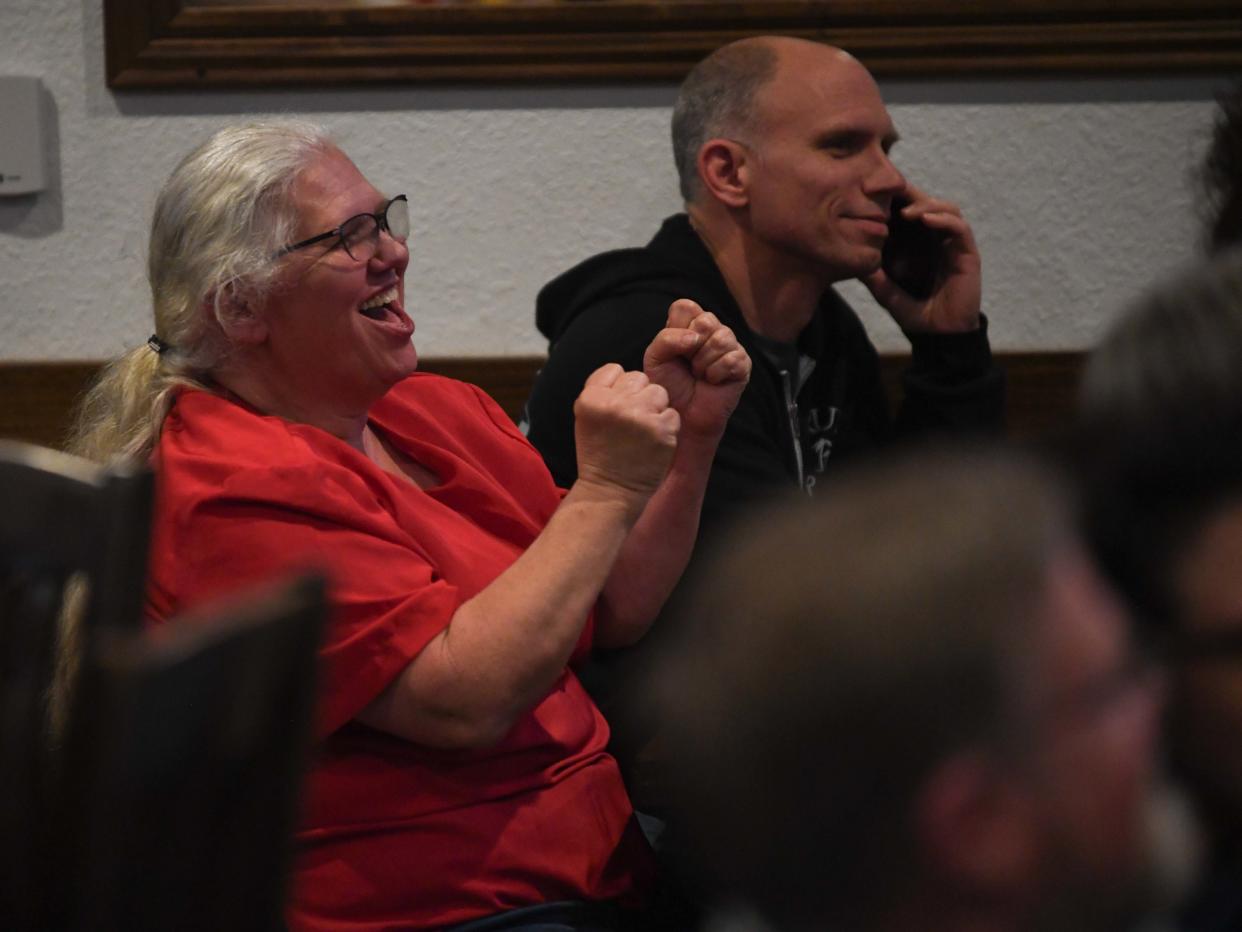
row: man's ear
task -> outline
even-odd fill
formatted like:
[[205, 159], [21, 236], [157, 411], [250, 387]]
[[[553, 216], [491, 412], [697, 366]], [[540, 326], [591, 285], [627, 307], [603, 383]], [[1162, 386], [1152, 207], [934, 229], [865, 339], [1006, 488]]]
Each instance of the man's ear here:
[[216, 295], [209, 296], [205, 304], [205, 312], [213, 316], [230, 343], [244, 345], [257, 345], [267, 338], [267, 323], [265, 317], [260, 313], [243, 297], [227, 285]]
[[1040, 828], [1037, 801], [1019, 775], [980, 749], [954, 754], [934, 768], [917, 796], [914, 814], [917, 841], [932, 875], [973, 891], [994, 896], [1023, 896], [1039, 875]]
[[706, 142], [700, 149], [697, 162], [700, 179], [707, 193], [728, 207], [745, 207], [749, 200], [748, 184], [753, 153], [743, 144], [731, 139], [715, 138]]

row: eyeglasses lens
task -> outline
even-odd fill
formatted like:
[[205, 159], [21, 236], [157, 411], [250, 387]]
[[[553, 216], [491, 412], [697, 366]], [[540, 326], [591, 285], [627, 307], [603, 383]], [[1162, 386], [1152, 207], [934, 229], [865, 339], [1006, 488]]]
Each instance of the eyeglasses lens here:
[[391, 236], [400, 241], [405, 241], [408, 237], [410, 231], [409, 210], [407, 199], [403, 196], [390, 201], [386, 213], [386, 225]]
[[[375, 253], [378, 247], [379, 233], [379, 225], [374, 216], [364, 214], [353, 218], [341, 227], [341, 241], [347, 253], [357, 261], [368, 261]], [[390, 202], [384, 215], [384, 226], [393, 238], [403, 242], [408, 238], [409, 226], [408, 203], [403, 197]]]
[[377, 243], [377, 225], [375, 219], [369, 215], [361, 215], [351, 219], [341, 227], [341, 241], [347, 253], [355, 260], [362, 261], [368, 259], [374, 254]]

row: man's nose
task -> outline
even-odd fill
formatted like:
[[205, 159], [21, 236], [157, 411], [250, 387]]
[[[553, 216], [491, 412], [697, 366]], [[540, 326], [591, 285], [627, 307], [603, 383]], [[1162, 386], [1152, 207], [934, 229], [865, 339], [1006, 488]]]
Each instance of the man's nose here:
[[903, 174], [898, 170], [887, 153], [880, 151], [876, 156], [874, 163], [864, 182], [864, 189], [868, 195], [883, 194], [895, 194], [905, 189], [907, 184]]

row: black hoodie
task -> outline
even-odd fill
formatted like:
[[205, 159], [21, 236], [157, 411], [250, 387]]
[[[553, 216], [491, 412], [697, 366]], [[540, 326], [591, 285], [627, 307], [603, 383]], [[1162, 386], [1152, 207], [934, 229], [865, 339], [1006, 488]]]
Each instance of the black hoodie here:
[[992, 363], [985, 325], [971, 334], [911, 334], [912, 361], [903, 376], [904, 399], [897, 417], [892, 419], [882, 384], [877, 354], [855, 312], [830, 288], [785, 366], [772, 359], [747, 325], [711, 256], [683, 213], [669, 217], [647, 247], [613, 251], [590, 258], [547, 284], [537, 298], [536, 324], [550, 342], [549, 360], [539, 374], [526, 408], [525, 428], [559, 484], [568, 487], [576, 477], [572, 406], [587, 377], [602, 364], [615, 361], [627, 369], [641, 369], [644, 351], [665, 323], [670, 302], [690, 297], [731, 327], [754, 361], [752, 376], [720, 443], [705, 498], [702, 523], [705, 530], [765, 496], [800, 486], [812, 494], [828, 467], [904, 436], [940, 431], [948, 433], [999, 431], [1003, 421], [1003, 376]]
[[[528, 400], [524, 427], [560, 485], [568, 487], [576, 477], [572, 406], [588, 375], [609, 361], [640, 370], [645, 349], [665, 324], [670, 303], [679, 298], [690, 297], [730, 326], [753, 359], [752, 377], [722, 437], [708, 481], [699, 540], [706, 543], [748, 506], [771, 495], [801, 488], [816, 493], [827, 467], [885, 445], [900, 436], [934, 431], [963, 432], [999, 430], [1002, 424], [1003, 377], [992, 363], [985, 326], [970, 334], [912, 335], [912, 362], [903, 376], [905, 398], [896, 420], [889, 415], [876, 352], [855, 313], [830, 289], [795, 348], [785, 348], [785, 366], [773, 362], [742, 316], [709, 252], [682, 213], [666, 220], [647, 248], [613, 251], [591, 258], [550, 282], [537, 297], [536, 323], [550, 342], [550, 354]], [[633, 700], [643, 694], [644, 663], [669, 633], [667, 621], [661, 618], [636, 649], [599, 653], [578, 673], [613, 728], [611, 750], [620, 763], [635, 805], [658, 813], [664, 808], [658, 766], [652, 766], [647, 745], [659, 728]], [[766, 349], [780, 359], [780, 349], [769, 344]]]

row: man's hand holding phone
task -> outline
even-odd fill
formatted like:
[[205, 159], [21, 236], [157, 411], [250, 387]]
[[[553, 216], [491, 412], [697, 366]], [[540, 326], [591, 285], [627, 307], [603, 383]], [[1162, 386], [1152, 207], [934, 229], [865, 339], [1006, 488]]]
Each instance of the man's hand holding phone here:
[[909, 184], [905, 192], [894, 199], [893, 211], [881, 266], [862, 280], [876, 299], [893, 317], [903, 330], [913, 332], [965, 332], [978, 328], [981, 302], [981, 259], [971, 228], [956, 204], [931, 197]]

